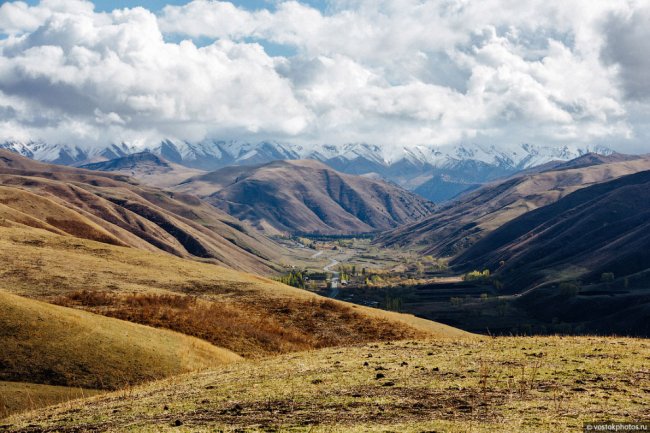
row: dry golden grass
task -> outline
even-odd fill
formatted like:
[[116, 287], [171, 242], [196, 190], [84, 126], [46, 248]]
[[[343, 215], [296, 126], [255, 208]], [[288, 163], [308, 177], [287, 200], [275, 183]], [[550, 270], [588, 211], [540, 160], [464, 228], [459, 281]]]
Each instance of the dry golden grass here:
[[0, 381], [0, 419], [14, 413], [38, 409], [39, 408], [64, 402], [71, 400], [89, 397], [102, 393], [104, 391], [89, 389], [54, 386], [20, 382], [4, 382]]
[[40, 228], [59, 234], [69, 234], [75, 236], [115, 245], [126, 245], [104, 229], [87, 218], [49, 199], [20, 189], [0, 186], [0, 218], [7, 224], [12, 221], [33, 227]]
[[[326, 328], [351, 340], [363, 334], [364, 326], [376, 323], [379, 330], [386, 329], [386, 322], [404, 337], [421, 335], [460, 338], [472, 335], [451, 327], [406, 315], [367, 308], [336, 301], [329, 301], [353, 320], [344, 321], [330, 321], [333, 317], [327, 312], [333, 309], [320, 296], [264, 278], [205, 263], [173, 257], [169, 255], [150, 253], [131, 248], [118, 247], [81, 239], [59, 236], [37, 229], [18, 227], [0, 227], [0, 262], [4, 265], [0, 273], [0, 288], [26, 296], [49, 300], [68, 294], [85, 290], [95, 290], [119, 293], [152, 293], [169, 294], [173, 292], [192, 295], [239, 309], [244, 319], [255, 310], [259, 315], [279, 321], [285, 330], [296, 329], [311, 332], [315, 329]], [[370, 331], [361, 341], [376, 339]], [[323, 312], [323, 317], [319, 319], [312, 310]]]
[[214, 344], [222, 346], [248, 357], [258, 357], [263, 355], [308, 349], [315, 344], [312, 336], [284, 326], [272, 317], [267, 317], [254, 310], [244, 311], [241, 305], [232, 305], [229, 301], [219, 302], [200, 299], [194, 296], [171, 294], [145, 293], [133, 294], [116, 294], [108, 292], [93, 292], [83, 291], [69, 294], [58, 298], [53, 301], [58, 304], [81, 308], [124, 320], [172, 330], [201, 338]]
[[[410, 316], [376, 310], [334, 301], [260, 277], [242, 273], [210, 264], [80, 239], [22, 226], [4, 227], [0, 225], [0, 326], [0, 380], [22, 381], [93, 388], [116, 388], [237, 359], [233, 352], [252, 358], [314, 348], [352, 344], [367, 341], [380, 341], [433, 336], [444, 338], [474, 338], [463, 331]], [[8, 293], [77, 307], [73, 309], [43, 303]], [[122, 319], [169, 330], [155, 329], [116, 319]], [[201, 340], [167, 330], [198, 336]], [[217, 348], [204, 340], [225, 348]]]
[[468, 341], [432, 340], [361, 345], [284, 355], [259, 361], [248, 361], [205, 372], [176, 377], [132, 389], [129, 393], [120, 392], [75, 403], [70, 407], [53, 408], [4, 420], [6, 432], [80, 431], [117, 432], [211, 431], [406, 432], [490, 433], [495, 432], [535, 433], [541, 431], [569, 432], [582, 430], [582, 422], [607, 420], [642, 421], [650, 418], [650, 341], [639, 339], [589, 337], [512, 337]]
[[239, 360], [238, 355], [200, 340], [180, 334], [105, 317], [78, 310], [56, 306], [10, 294], [0, 290], [0, 380], [101, 389], [115, 389], [171, 375], [215, 366]]
[[252, 358], [317, 348], [348, 345], [364, 341], [389, 341], [426, 336], [426, 331], [410, 325], [407, 319], [395, 314], [395, 320], [388, 320], [381, 312], [375, 317], [372, 310], [362, 315], [351, 306], [327, 299], [291, 300], [286, 299], [271, 301], [266, 298], [257, 300], [252, 296], [202, 299], [196, 296], [154, 293], [121, 293], [87, 290], [74, 292], [52, 299], [53, 303], [70, 307], [82, 308], [88, 311], [128, 321], [171, 330], [200, 338], [218, 346], [226, 348], [245, 357]]
[[[235, 271], [212, 264], [93, 241], [57, 233], [58, 227], [39, 229], [15, 220], [8, 221], [0, 216], [0, 359], [0, 380], [112, 389], [235, 360], [237, 356], [227, 348], [251, 358], [308, 349], [365, 342], [427, 337], [474, 338], [463, 331], [410, 316], [376, 310], [334, 301], [260, 277]], [[38, 302], [34, 299], [61, 303], [76, 307], [72, 309]], [[137, 322], [168, 330], [151, 328], [126, 321]], [[225, 349], [216, 347], [203, 340], [222, 345]], [[196, 336], [200, 340], [170, 330]]]

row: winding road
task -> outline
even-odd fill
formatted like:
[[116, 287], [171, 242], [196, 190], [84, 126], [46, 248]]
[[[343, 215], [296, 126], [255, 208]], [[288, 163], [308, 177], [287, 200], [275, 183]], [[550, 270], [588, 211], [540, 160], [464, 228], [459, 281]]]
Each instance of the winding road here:
[[340, 272], [331, 270], [331, 267], [336, 266], [340, 262], [334, 259], [331, 259], [331, 262], [326, 266], [322, 269], [326, 272], [331, 272], [332, 274], [330, 291], [327, 296], [330, 298], [336, 298], [340, 292], [338, 287], [340, 282]]

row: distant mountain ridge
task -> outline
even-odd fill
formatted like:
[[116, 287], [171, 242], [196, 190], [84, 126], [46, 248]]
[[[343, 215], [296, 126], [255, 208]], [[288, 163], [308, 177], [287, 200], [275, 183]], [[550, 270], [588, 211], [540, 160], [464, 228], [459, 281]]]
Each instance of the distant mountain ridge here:
[[416, 249], [424, 253], [439, 256], [455, 256], [471, 246], [488, 234], [514, 218], [538, 208], [546, 206], [579, 189], [627, 175], [650, 169], [650, 156], [631, 156], [616, 154], [605, 156], [589, 154], [566, 163], [545, 164], [546, 170], [530, 170], [505, 179], [498, 180], [482, 186], [441, 207], [431, 216], [417, 222], [408, 224], [381, 235], [376, 241], [381, 245], [388, 246], [398, 245]]
[[106, 161], [87, 164], [80, 167], [92, 170], [109, 171], [115, 171], [136, 168], [144, 164], [154, 167], [158, 167], [162, 169], [168, 169], [171, 167], [170, 163], [158, 156], [150, 152], [141, 152], [117, 158]]
[[197, 195], [236, 218], [246, 221], [267, 234], [305, 233], [334, 234], [352, 234], [385, 230], [426, 217], [435, 209], [434, 204], [398, 186], [366, 177], [340, 173], [320, 162], [311, 160], [279, 161], [253, 166], [232, 166], [192, 178], [175, 186], [173, 190]]
[[147, 151], [131, 154], [106, 161], [98, 162], [82, 165], [79, 167], [91, 170], [99, 171], [118, 172], [135, 178], [155, 187], [167, 187], [175, 185], [190, 177], [199, 175], [206, 172], [202, 170], [190, 168], [175, 163], [171, 163], [160, 156]]
[[79, 165], [109, 160], [148, 150], [170, 162], [192, 168], [209, 171], [233, 165], [256, 165], [278, 160], [300, 160], [308, 159], [322, 162], [339, 171], [351, 174], [374, 174], [420, 194], [426, 198], [438, 202], [447, 200], [466, 189], [528, 168], [554, 161], [567, 161], [592, 152], [604, 155], [613, 153], [610, 149], [600, 146], [564, 146], [554, 147], [525, 144], [509, 147], [468, 144], [453, 146], [418, 146], [397, 148], [361, 143], [337, 145], [326, 144], [309, 146], [271, 141], [255, 142], [207, 140], [195, 143], [168, 139], [151, 145], [115, 144], [104, 147], [83, 148], [78, 146], [53, 144], [38, 142], [4, 142], [0, 147], [40, 161], [69, 165]]

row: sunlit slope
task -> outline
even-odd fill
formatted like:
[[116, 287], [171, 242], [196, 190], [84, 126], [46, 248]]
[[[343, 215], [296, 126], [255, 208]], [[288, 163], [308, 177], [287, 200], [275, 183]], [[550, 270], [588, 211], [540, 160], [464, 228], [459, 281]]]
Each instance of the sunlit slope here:
[[222, 368], [149, 384], [125, 394], [101, 396], [65, 407], [55, 408], [4, 420], [6, 432], [71, 431], [81, 428], [98, 432], [237, 431], [347, 432], [403, 432], [488, 433], [501, 432], [536, 433], [540, 431], [572, 432], [581, 430], [584, 423], [604, 420], [641, 421], [650, 418], [647, 396], [650, 385], [647, 364], [650, 343], [642, 339], [579, 337], [517, 337], [487, 339], [479, 341], [428, 340], [362, 345], [291, 354], [259, 361], [238, 363]]
[[[108, 314], [125, 319], [190, 333], [246, 356], [253, 356], [327, 346], [341, 345], [362, 341], [390, 340], [428, 336], [463, 338], [471, 335], [454, 328], [406, 315], [367, 308], [332, 300], [264, 278], [211, 264], [76, 238], [53, 234], [44, 230], [16, 226], [0, 228], [0, 260], [4, 265], [1, 286], [15, 293]], [[148, 315], [133, 306], [132, 294], [157, 294], [163, 297], [147, 299], [154, 313]], [[79, 294], [84, 291], [97, 292], [105, 302], [86, 301], [88, 297]], [[184, 297], [196, 298], [197, 302], [183, 301]], [[164, 317], [170, 317], [176, 320], [172, 325]], [[206, 321], [198, 320], [199, 315], [205, 315]], [[222, 323], [214, 317], [223, 317]]]
[[6, 382], [0, 381], [0, 418], [3, 418], [11, 414], [28, 410], [32, 410], [51, 405], [75, 399], [84, 398], [98, 394], [104, 391], [90, 389], [86, 389], [75, 387], [66, 387], [19, 382]]
[[114, 389], [149, 380], [236, 361], [241, 358], [230, 351], [216, 347], [200, 340], [169, 331], [157, 329], [101, 316], [78, 310], [56, 306], [0, 291], [0, 367], [0, 380], [30, 382], [43, 384], [103, 389]]

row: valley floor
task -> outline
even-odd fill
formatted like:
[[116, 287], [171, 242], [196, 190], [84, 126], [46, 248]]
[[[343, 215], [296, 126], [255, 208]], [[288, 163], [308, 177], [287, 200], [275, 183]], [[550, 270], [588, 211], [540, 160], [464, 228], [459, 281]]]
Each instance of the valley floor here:
[[289, 354], [267, 359], [228, 365], [214, 370], [178, 376], [133, 388], [5, 419], [0, 427], [1, 432], [55, 432], [103, 431], [118, 432], [198, 431], [413, 432], [499, 432], [582, 431], [583, 423], [603, 420], [638, 421], [650, 419], [650, 340], [596, 337], [504, 337], [454, 340], [446, 339], [370, 344]]
[[[476, 277], [481, 271], [460, 274], [447, 266], [448, 259], [422, 255], [405, 248], [393, 247], [382, 248], [374, 244], [370, 238], [343, 237], [336, 239], [312, 237], [284, 243], [288, 250], [292, 251], [294, 267], [307, 277], [304, 288], [321, 295], [360, 305], [405, 313], [474, 333], [487, 335], [621, 335], [645, 337], [649, 335], [645, 311], [647, 284], [641, 275], [637, 276], [639, 283], [625, 287], [625, 282], [584, 284], [580, 281], [550, 282], [508, 291], [501, 290], [499, 278]], [[620, 308], [631, 308], [634, 313], [626, 314], [610, 309], [612, 302]], [[335, 289], [331, 288], [329, 280], [333, 276], [338, 282]]]

